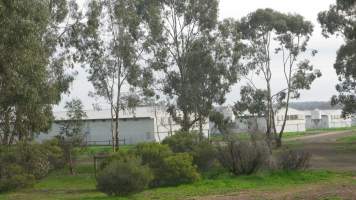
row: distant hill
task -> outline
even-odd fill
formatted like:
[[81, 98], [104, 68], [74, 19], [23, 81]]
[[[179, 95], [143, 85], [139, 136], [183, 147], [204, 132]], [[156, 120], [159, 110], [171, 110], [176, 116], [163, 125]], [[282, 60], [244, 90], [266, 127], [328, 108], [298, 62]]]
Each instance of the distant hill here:
[[308, 102], [292, 102], [290, 103], [290, 107], [298, 110], [313, 110], [317, 109], [322, 110], [327, 110], [342, 109], [342, 107], [338, 105], [332, 107], [330, 102], [314, 101], [310, 101]]

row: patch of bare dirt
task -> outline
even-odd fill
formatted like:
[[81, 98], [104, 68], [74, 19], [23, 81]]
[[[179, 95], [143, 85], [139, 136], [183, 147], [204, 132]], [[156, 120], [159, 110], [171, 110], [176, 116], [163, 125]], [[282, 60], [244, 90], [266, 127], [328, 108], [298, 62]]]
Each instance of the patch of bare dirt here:
[[239, 193], [226, 195], [213, 196], [196, 198], [196, 200], [324, 200], [332, 198], [335, 198], [349, 200], [356, 200], [356, 185], [349, 184], [349, 185], [342, 184], [340, 185], [315, 185], [306, 187], [302, 187], [285, 190], [280, 191], [276, 190], [270, 191], [244, 191]]

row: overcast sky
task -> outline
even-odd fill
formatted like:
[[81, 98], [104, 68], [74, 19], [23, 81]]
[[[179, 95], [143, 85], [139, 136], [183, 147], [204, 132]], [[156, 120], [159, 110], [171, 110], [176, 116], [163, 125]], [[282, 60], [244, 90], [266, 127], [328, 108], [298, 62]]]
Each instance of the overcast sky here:
[[[251, 0], [220, 0], [219, 19], [230, 18], [238, 19], [259, 8], [271, 8], [275, 10], [287, 13], [299, 13], [314, 24], [315, 30], [309, 44], [309, 48], [318, 50], [320, 52], [314, 57], [310, 59], [315, 68], [320, 69], [323, 75], [320, 79], [316, 80], [313, 84], [311, 90], [302, 92], [299, 101], [328, 101], [335, 92], [335, 86], [337, 83], [337, 78], [333, 66], [336, 56], [336, 52], [342, 43], [342, 39], [333, 37], [326, 39], [321, 36], [321, 30], [319, 25], [317, 22], [317, 15], [320, 11], [327, 10], [330, 4], [334, 3], [336, 0]], [[55, 110], [62, 110], [64, 102], [72, 98], [80, 98], [83, 102], [86, 109], [92, 109], [92, 104], [96, 101], [88, 96], [88, 92], [92, 90], [92, 87], [85, 77], [87, 76], [83, 70], [79, 70], [79, 74], [71, 87], [71, 92], [69, 95], [65, 95], [61, 104], [55, 107]], [[280, 59], [275, 58], [272, 61], [274, 76], [272, 80], [272, 85], [276, 91], [281, 88], [282, 74], [281, 62]], [[231, 104], [239, 98], [239, 87], [245, 83], [242, 81], [234, 86], [231, 92], [227, 97], [227, 104]], [[264, 85], [262, 81], [257, 81], [258, 86], [263, 87]], [[99, 100], [99, 104], [104, 102]]]

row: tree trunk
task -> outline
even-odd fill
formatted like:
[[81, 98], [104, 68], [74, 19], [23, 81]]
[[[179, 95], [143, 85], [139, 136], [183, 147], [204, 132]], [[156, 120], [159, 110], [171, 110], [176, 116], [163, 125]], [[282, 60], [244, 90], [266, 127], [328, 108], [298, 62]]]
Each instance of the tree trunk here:
[[115, 127], [115, 151], [118, 151], [119, 149], [120, 144], [119, 143], [120, 139], [119, 141], [119, 111], [116, 111]]
[[113, 106], [111, 106], [111, 126], [112, 138], [112, 142], [111, 140], [112, 144], [112, 151], [114, 152], [116, 151], [115, 144], [115, 132], [116, 128], [115, 126], [114, 119]]
[[184, 132], [189, 132], [190, 128], [189, 116], [188, 113], [187, 113], [183, 111], [183, 115], [182, 128], [181, 130]]
[[68, 155], [68, 166], [70, 174], [72, 175], [76, 174], [74, 172], [74, 165], [72, 157], [72, 153], [71, 150], [69, 150]]
[[159, 128], [158, 121], [159, 123], [158, 117], [156, 104], [155, 103], [154, 112], [155, 117], [156, 125], [155, 123], [156, 127], [156, 132], [158, 141], [161, 142], [159, 130]]
[[203, 120], [200, 114], [199, 115], [199, 132], [200, 140], [202, 141], [204, 136], [203, 131]]

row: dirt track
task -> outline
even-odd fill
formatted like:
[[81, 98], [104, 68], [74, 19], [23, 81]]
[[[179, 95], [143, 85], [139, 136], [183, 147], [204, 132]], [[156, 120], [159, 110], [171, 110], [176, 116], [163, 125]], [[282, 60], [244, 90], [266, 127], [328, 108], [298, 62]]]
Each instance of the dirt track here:
[[343, 184], [339, 185], [331, 184], [326, 185], [315, 185], [308, 187], [299, 187], [291, 189], [286, 190], [264, 191], [247, 191], [241, 192], [237, 194], [225, 195], [197, 198], [197, 200], [257, 200], [317, 200], [324, 200], [339, 199], [356, 200], [356, 185], [349, 185]]
[[305, 136], [294, 138], [285, 139], [284, 141], [286, 142], [295, 141], [300, 141], [304, 143], [323, 143], [336, 142], [337, 140], [338, 139], [346, 136], [355, 135], [355, 133], [351, 131], [334, 131], [336, 132], [331, 132], [323, 133], [312, 135]]
[[[351, 171], [356, 172], [356, 144], [351, 144], [341, 143], [337, 141], [338, 139], [346, 136], [355, 135], [356, 133], [349, 131], [342, 131], [338, 132], [323, 133], [315, 135], [289, 139], [283, 141], [287, 143], [284, 148], [298, 148], [306, 150], [312, 153], [312, 159], [311, 164], [313, 169], [324, 169], [336, 171]], [[356, 185], [347, 183], [324, 183], [308, 186], [299, 186], [295, 188], [279, 190], [257, 191], [252, 190], [250, 191], [244, 191], [234, 194], [215, 196], [197, 198], [197, 200], [264, 200], [324, 200], [339, 199], [356, 200]], [[295, 143], [293, 145], [288, 146], [288, 143]]]
[[294, 141], [299, 144], [294, 148], [303, 149], [312, 153], [312, 160], [311, 164], [313, 169], [324, 169], [340, 171], [356, 171], [356, 144], [351, 144], [341, 143], [337, 142], [338, 139], [346, 136], [355, 135], [355, 133], [351, 131], [344, 131], [340, 132], [335, 132], [325, 133], [297, 138], [291, 139], [287, 141], [289, 142]]

